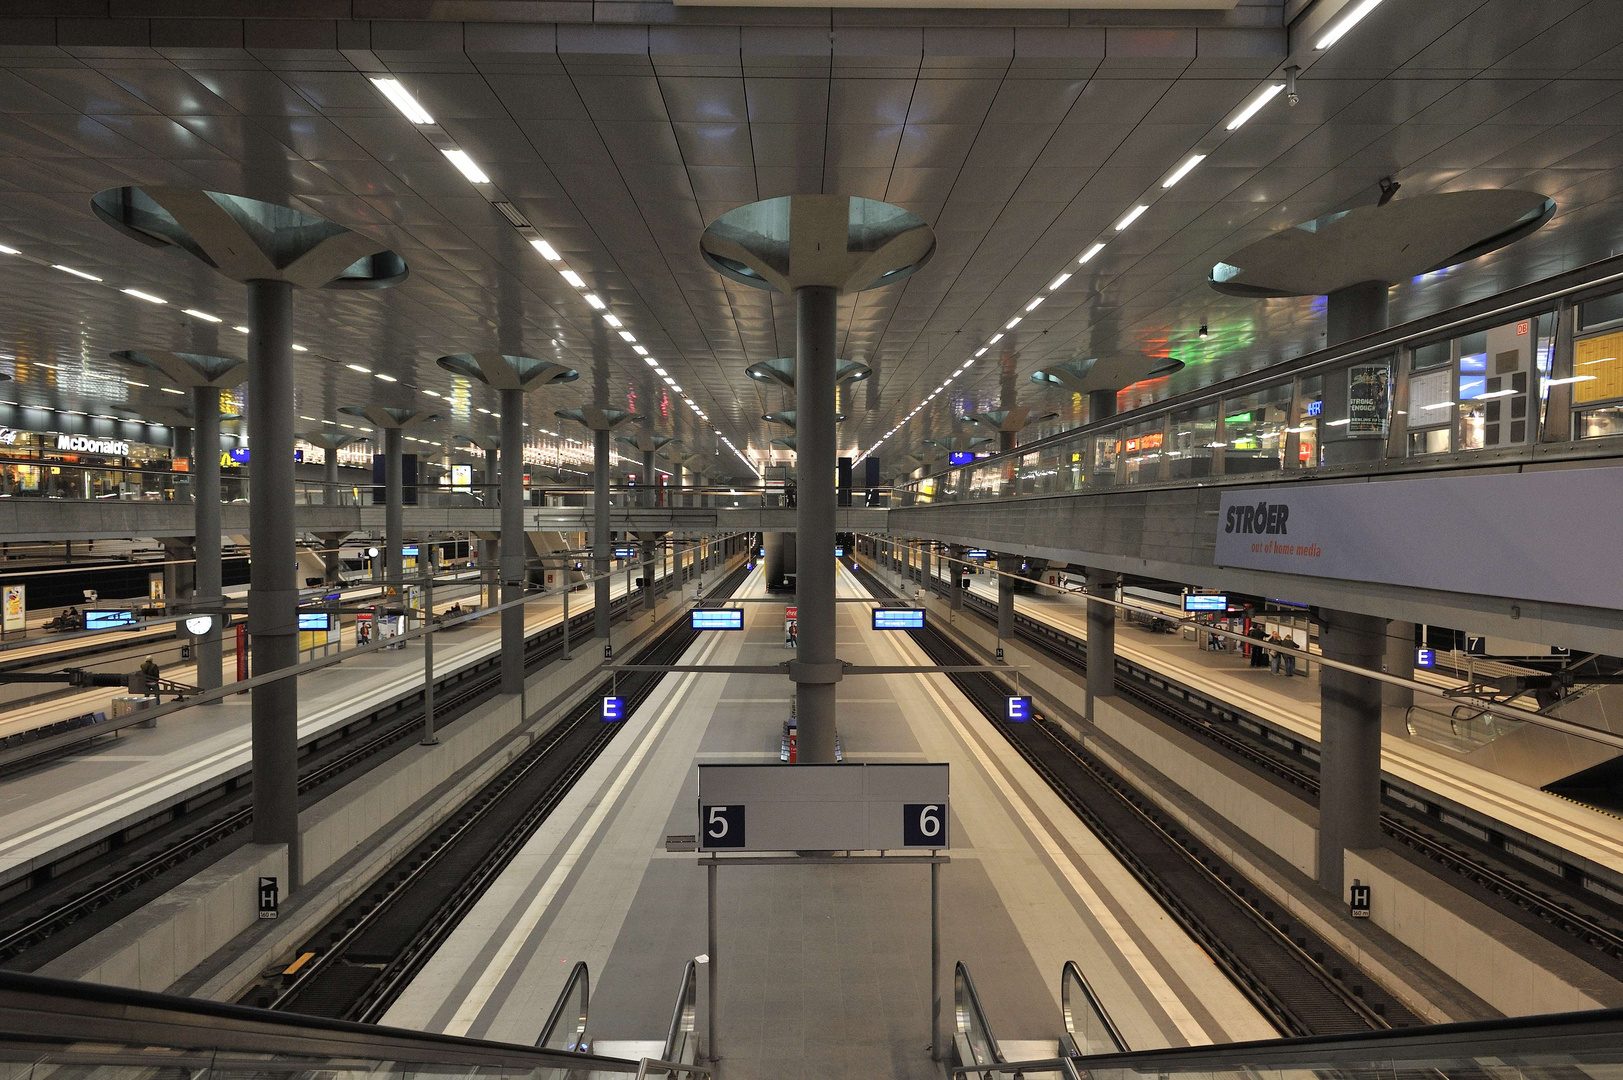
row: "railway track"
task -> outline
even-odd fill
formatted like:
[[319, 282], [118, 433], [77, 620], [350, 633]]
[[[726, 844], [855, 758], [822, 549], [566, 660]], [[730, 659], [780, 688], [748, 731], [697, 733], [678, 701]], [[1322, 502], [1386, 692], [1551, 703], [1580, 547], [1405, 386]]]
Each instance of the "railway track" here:
[[[1565, 948], [1577, 947], [1577, 955], [1623, 979], [1623, 909], [1582, 884], [1579, 876], [1531, 851], [1519, 856], [1503, 837], [1467, 821], [1448, 822], [1439, 809], [1383, 784], [1382, 829], [1387, 836], [1435, 869], [1446, 870], [1492, 907]], [[1316, 804], [1319, 790], [1316, 748], [1278, 735], [1226, 705], [1211, 700], [1118, 656], [1116, 691], [1158, 717], [1210, 743], [1257, 772]], [[1086, 673], [1085, 643], [1059, 629], [1017, 614], [1016, 631], [1024, 639], [1079, 673]], [[967, 599], [981, 614], [995, 613], [983, 599], [972, 594]]]
[[[660, 673], [632, 672], [607, 680], [536, 742], [303, 945], [290, 973], [249, 988], [242, 1003], [338, 1019], [377, 1023], [397, 997], [622, 727], [599, 719], [599, 697], [612, 691], [624, 699], [627, 715], [653, 692], [662, 677]], [[676, 663], [698, 635], [680, 623], [643, 649], [631, 663], [660, 665]], [[749, 572], [741, 567], [725, 578], [709, 596], [719, 600], [731, 595]]]
[[[1213, 960], [1236, 986], [1285, 1035], [1336, 1034], [1421, 1023], [1417, 1017], [1306, 927], [1294, 925], [1267, 897], [1049, 720], [1010, 724], [1003, 721], [1006, 699], [1013, 689], [991, 672], [959, 672], [947, 676]], [[908, 632], [935, 664], [963, 664], [976, 661], [937, 629]], [[891, 591], [859, 567], [857, 578], [877, 597], [890, 597]]]
[[[189, 799], [41, 870], [15, 887], [0, 911], [0, 967], [32, 972], [173, 886], [182, 872], [189, 874], [229, 852], [245, 840], [252, 819], [250, 779], [246, 768]], [[414, 743], [421, 729], [423, 697], [420, 692], [393, 702], [301, 747], [299, 787], [301, 809]], [[435, 681], [436, 722], [446, 725], [494, 694], [500, 685], [499, 653]], [[563, 628], [559, 623], [532, 636], [526, 644], [526, 669], [548, 663], [562, 652]], [[570, 617], [570, 633], [578, 641], [589, 635], [593, 614], [588, 610]], [[641, 602], [638, 593], [614, 600], [615, 617]]]

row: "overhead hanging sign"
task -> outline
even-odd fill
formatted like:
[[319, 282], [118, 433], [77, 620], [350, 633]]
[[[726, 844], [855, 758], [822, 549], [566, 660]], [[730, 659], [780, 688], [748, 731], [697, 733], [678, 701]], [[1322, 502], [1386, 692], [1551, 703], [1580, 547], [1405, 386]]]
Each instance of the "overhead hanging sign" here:
[[698, 765], [699, 850], [704, 851], [851, 851], [949, 848], [949, 765], [941, 763], [797, 765], [707, 764]]
[[[1271, 487], [1222, 493], [1216, 523], [1215, 565], [1609, 609], [1623, 608], [1623, 580], [1613, 560], [1575, 558], [1574, 538], [1623, 537], [1623, 468], [1611, 467]], [[1552, 519], [1552, 508], [1559, 508], [1559, 528]]]

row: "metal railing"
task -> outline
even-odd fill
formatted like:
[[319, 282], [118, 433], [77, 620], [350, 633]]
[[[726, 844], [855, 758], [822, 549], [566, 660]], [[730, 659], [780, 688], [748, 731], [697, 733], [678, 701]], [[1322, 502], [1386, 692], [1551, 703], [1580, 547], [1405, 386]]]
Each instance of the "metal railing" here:
[[[1359, 475], [1623, 456], [1623, 393], [1608, 396], [1623, 377], [1623, 325], [1610, 304], [1589, 318], [1584, 305], [1616, 294], [1623, 281], [1623, 256], [1491, 298], [1461, 306], [1259, 371], [1087, 424], [902, 485], [893, 491], [892, 508], [1144, 487]], [[1574, 359], [1585, 348], [1607, 356]]]
[[1065, 961], [1060, 979], [1062, 1015], [1072, 1053], [1077, 1056], [1125, 1052], [1128, 1048], [1113, 1020], [1074, 961]]
[[578, 961], [574, 966], [556, 1002], [535, 1043], [536, 1047], [572, 1053], [589, 1053], [587, 1029], [589, 1011], [590, 983], [588, 967], [584, 961]]
[[426, 1075], [546, 1080], [580, 1072], [636, 1075], [642, 1067], [636, 1060], [568, 1053], [504, 1043], [326, 1019], [9, 972], [0, 972], [0, 1052], [12, 1069], [44, 1075], [56, 1068], [104, 1070], [101, 1076], [259, 1076], [273, 1074], [292, 1080], [364, 1073], [379, 1080], [405, 1080]]
[[661, 1056], [661, 1061], [691, 1064], [697, 1060], [698, 1052], [696, 1028], [697, 1008], [697, 960], [689, 960], [685, 966], [670, 1024]]

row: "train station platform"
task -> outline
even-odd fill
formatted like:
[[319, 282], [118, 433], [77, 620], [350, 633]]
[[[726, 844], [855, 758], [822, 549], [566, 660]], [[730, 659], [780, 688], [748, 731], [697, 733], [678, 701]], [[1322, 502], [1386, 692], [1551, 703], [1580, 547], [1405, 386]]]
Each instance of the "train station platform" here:
[[[791, 686], [781, 675], [690, 672], [670, 675], [636, 712], [393, 1005], [384, 1022], [408, 1028], [523, 1042], [533, 1041], [577, 960], [588, 963], [593, 984], [588, 1035], [602, 1052], [661, 1036], [684, 963], [706, 950], [706, 876], [694, 854], [665, 851], [665, 836], [696, 832], [696, 764], [777, 761]], [[956, 960], [966, 961], [1003, 1043], [1052, 1050], [1060, 1030], [1059, 974], [1066, 959], [1080, 963], [1132, 1047], [1151, 1047], [1273, 1037], [1270, 1025], [944, 674], [852, 675], [839, 685], [840, 731], [847, 762], [947, 762], [952, 766], [952, 861], [941, 870], [943, 983]], [[937, 1077], [941, 1067], [930, 1061], [929, 879], [922, 868], [815, 865], [718, 869], [717, 1044], [725, 1073], [754, 1076], [862, 1076]], [[747, 602], [744, 634], [706, 634], [682, 658], [690, 664], [772, 664], [785, 660], [782, 606]], [[840, 658], [859, 664], [929, 664], [908, 636], [873, 631], [862, 603], [838, 604]], [[855, 577], [841, 569], [839, 595], [865, 596]], [[764, 596], [759, 570], [739, 596]]]
[[[1383, 726], [1382, 769], [1393, 778], [1472, 812], [1481, 820], [1495, 822], [1571, 854], [1575, 861], [1601, 867], [1615, 878], [1623, 878], [1623, 819], [1518, 781], [1467, 760], [1462, 755], [1408, 736], [1400, 711], [1390, 710]], [[1232, 706], [1316, 746], [1319, 739], [1319, 668], [1308, 653], [1307, 674], [1290, 678], [1272, 674], [1267, 667], [1252, 668], [1247, 657], [1234, 652], [1202, 650], [1195, 641], [1117, 620], [1116, 647], [1118, 655], [1198, 693]], [[1086, 641], [1086, 601], [1079, 595], [1041, 596], [1018, 592], [1015, 599], [1017, 613], [1055, 627], [1079, 641]], [[1079, 674], [1018, 641], [1007, 644], [1011, 660], [1039, 665], [1079, 681]], [[974, 611], [951, 612], [945, 598], [931, 593], [924, 602], [943, 619], [984, 619]], [[995, 604], [996, 588], [989, 577], [972, 579], [971, 592]], [[1458, 685], [1456, 680], [1430, 672], [1416, 675], [1438, 686]]]
[[[226, 777], [247, 772], [250, 765], [250, 693], [161, 716], [152, 728], [131, 727], [56, 758], [0, 778], [0, 887], [218, 785]], [[420, 693], [423, 682], [423, 651], [415, 640], [398, 650], [380, 649], [299, 677], [299, 739], [302, 744], [334, 732], [392, 701]], [[498, 653], [500, 630], [489, 619], [441, 634], [435, 652], [436, 679]], [[526, 608], [526, 635], [536, 634], [562, 621], [562, 593], [533, 600]], [[570, 595], [570, 617], [593, 608], [593, 593], [589, 589]], [[619, 576], [611, 581], [611, 596], [624, 595], [627, 582]]]

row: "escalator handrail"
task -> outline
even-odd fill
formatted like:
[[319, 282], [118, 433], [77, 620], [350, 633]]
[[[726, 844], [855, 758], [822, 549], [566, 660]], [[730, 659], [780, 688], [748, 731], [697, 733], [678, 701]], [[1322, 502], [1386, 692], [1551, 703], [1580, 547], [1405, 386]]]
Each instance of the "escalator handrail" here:
[[660, 1060], [667, 1062], [677, 1061], [682, 1035], [696, 1030], [696, 979], [697, 965], [695, 960], [690, 959], [685, 966], [676, 1003]]
[[0, 970], [0, 1043], [82, 1048], [87, 1044], [196, 1050], [300, 1058], [324, 1057], [528, 1070], [580, 1068], [584, 1059], [596, 1071], [635, 1074], [637, 1061], [594, 1055], [563, 1054], [515, 1044], [280, 1012], [111, 986]]
[[1119, 1052], [1127, 1052], [1129, 1048], [1112, 1018], [1075, 962], [1067, 960], [1062, 968], [1061, 981], [1062, 1016], [1066, 1032], [1074, 1037], [1076, 1029], [1073, 1023], [1073, 1011], [1070, 992], [1071, 983], [1066, 979], [1071, 975], [1086, 997], [1087, 1005], [1102, 1023], [1108, 1036]]
[[986, 1016], [968, 969], [961, 960], [955, 963], [954, 988], [955, 1025], [960, 1033], [965, 1033], [964, 1010], [968, 1009], [984, 1034], [995, 1064], [1005, 1061]]
[[1208, 1073], [1243, 1070], [1326, 1070], [1367, 1068], [1375, 1064], [1388, 1073], [1395, 1067], [1430, 1067], [1433, 1063], [1481, 1058], [1508, 1063], [1536, 1062], [1539, 1058], [1571, 1062], [1623, 1060], [1623, 1009], [1613, 1008], [1362, 1032], [1159, 1049], [1078, 1058], [1082, 1070], [1123, 1070], [1129, 1073], [1164, 1075], [1186, 1072]]
[[[576, 1025], [573, 1045], [585, 1045], [589, 1006], [590, 981], [588, 967], [585, 961], [577, 961], [568, 978], [536, 1040], [536, 1047], [543, 1047], [550, 1039], [560, 1024], [571, 1023]], [[579, 1013], [569, 1005], [577, 985], [581, 986]], [[580, 1051], [561, 1051], [575, 1054]]]

